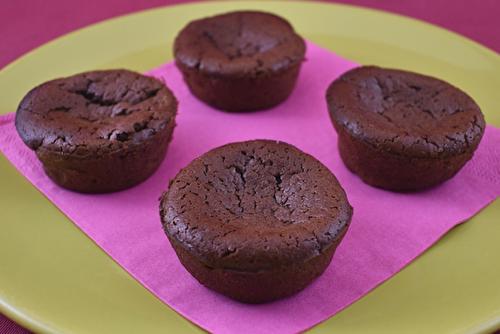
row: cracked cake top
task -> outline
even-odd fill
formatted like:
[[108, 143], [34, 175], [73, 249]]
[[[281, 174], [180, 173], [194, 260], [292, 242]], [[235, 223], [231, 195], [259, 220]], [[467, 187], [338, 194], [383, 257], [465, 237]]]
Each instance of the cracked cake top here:
[[195, 253], [199, 258], [220, 268], [250, 271], [264, 270], [308, 260], [319, 254], [334, 241], [350, 222], [352, 211], [345, 194], [334, 175], [322, 164], [313, 157], [286, 143], [267, 140], [256, 140], [228, 144], [212, 150], [194, 160], [171, 181], [168, 192], [164, 192], [161, 198], [160, 213], [166, 234]]
[[16, 127], [21, 137], [28, 147], [34, 150], [40, 147], [52, 151], [75, 155], [104, 154], [126, 148], [131, 145], [143, 141], [162, 129], [175, 118], [177, 102], [171, 91], [160, 80], [127, 70], [108, 70], [82, 73], [70, 77], [53, 80], [42, 84], [31, 90], [20, 103], [16, 115]]
[[454, 86], [435, 78], [401, 70], [385, 69], [373, 66], [365, 66], [348, 71], [330, 85], [326, 95], [328, 107], [332, 120], [346, 131], [374, 148], [394, 154], [417, 157], [445, 157], [475, 150], [482, 136], [485, 126], [485, 122], [479, 106], [466, 94]]
[[249, 75], [256, 76], [268, 73], [278, 72], [293, 64], [302, 62], [305, 52], [305, 44], [302, 38], [294, 32], [293, 27], [284, 19], [269, 13], [253, 11], [238, 11], [202, 19], [191, 22], [178, 34], [174, 44], [174, 54], [177, 62], [181, 62], [186, 67], [196, 69], [208, 75], [235, 76]]

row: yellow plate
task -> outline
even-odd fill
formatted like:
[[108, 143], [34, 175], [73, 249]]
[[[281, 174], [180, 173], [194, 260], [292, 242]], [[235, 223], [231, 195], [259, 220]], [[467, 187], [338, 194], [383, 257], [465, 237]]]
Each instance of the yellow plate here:
[[[64, 36], [37, 49], [11, 64], [0, 72], [1, 113], [12, 112], [28, 89], [46, 80], [87, 70], [123, 67], [142, 72], [172, 59], [172, 42], [176, 34], [188, 21], [208, 15], [238, 9], [260, 9], [275, 12], [290, 20], [298, 32], [308, 39], [360, 63], [407, 69], [440, 77], [468, 92], [483, 109], [488, 123], [499, 126], [500, 56], [473, 42], [455, 34], [418, 21], [377, 11], [341, 5], [309, 2], [209, 2], [175, 6], [146, 11], [103, 22]], [[0, 311], [31, 330], [42, 333], [129, 333], [204, 332], [177, 314], [148, 291], [112, 260], [14, 169], [4, 157], [0, 155], [0, 210], [1, 214], [0, 251]], [[468, 222], [453, 229], [413, 263], [354, 304], [312, 329], [311, 333], [471, 333], [490, 332], [500, 327], [500, 201], [499, 199]]]

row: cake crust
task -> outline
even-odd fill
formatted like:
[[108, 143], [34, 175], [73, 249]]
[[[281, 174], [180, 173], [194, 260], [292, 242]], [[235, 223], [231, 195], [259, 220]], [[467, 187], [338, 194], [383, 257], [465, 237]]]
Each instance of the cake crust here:
[[305, 53], [305, 41], [294, 32], [293, 28], [286, 20], [273, 14], [254, 11], [238, 11], [197, 20], [189, 23], [176, 37], [174, 45], [174, 55], [176, 64], [183, 74], [184, 79], [195, 96], [206, 103], [218, 109], [229, 111], [247, 111], [271, 108], [285, 100], [293, 90]]
[[[288, 144], [265, 140], [228, 144], [210, 151], [193, 161], [172, 180], [168, 191], [161, 196], [160, 215], [166, 233], [184, 266], [202, 283], [235, 299], [247, 302], [262, 302], [282, 297], [302, 289], [323, 272], [330, 262], [336, 248], [346, 232], [352, 216], [352, 209], [342, 188], [333, 174], [317, 160]], [[224, 277], [225, 284], [216, 283]], [[284, 278], [285, 273], [292, 276]]]
[[70, 77], [57, 79], [41, 84], [30, 91], [22, 100], [16, 113], [15, 123], [17, 131], [26, 145], [35, 151], [47, 174], [58, 184], [68, 189], [83, 192], [107, 192], [125, 189], [141, 182], [155, 171], [163, 159], [174, 128], [178, 104], [172, 92], [160, 80], [127, 70], [108, 70], [81, 73]]
[[332, 122], [339, 136], [339, 151], [346, 166], [360, 176], [366, 183], [391, 190], [403, 191], [424, 189], [439, 184], [453, 177], [473, 155], [484, 133], [485, 123], [481, 110], [471, 97], [457, 88], [439, 79], [411, 72], [370, 66], [364, 66], [347, 72], [330, 85], [326, 93], [326, 100]]

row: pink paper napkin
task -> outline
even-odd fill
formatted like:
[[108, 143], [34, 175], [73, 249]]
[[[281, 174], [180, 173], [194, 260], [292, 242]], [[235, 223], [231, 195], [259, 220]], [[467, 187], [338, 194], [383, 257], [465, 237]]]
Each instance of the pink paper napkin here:
[[[148, 73], [164, 79], [180, 101], [177, 126], [165, 161], [154, 175], [139, 186], [117, 193], [101, 195], [87, 195], [74, 193], [60, 188], [47, 178], [33, 152], [26, 148], [17, 135], [13, 124], [14, 114], [5, 115], [0, 118], [0, 149], [15, 166], [77, 225], [134, 277], [175, 310], [204, 329], [216, 333], [293, 333], [303, 331], [321, 322], [355, 301], [398, 271], [421, 254], [452, 227], [468, 219], [500, 195], [500, 129], [489, 126], [475, 156], [453, 179], [434, 189], [412, 194], [398, 194], [370, 187], [364, 184], [344, 167], [337, 153], [337, 136], [330, 122], [324, 97], [327, 86], [340, 74], [358, 65], [308, 42], [307, 60], [304, 64], [296, 87], [289, 99], [274, 109], [252, 113], [232, 114], [211, 109], [192, 96], [183, 82], [180, 74], [171, 62]], [[302, 292], [285, 299], [262, 305], [246, 305], [231, 300], [205, 288], [190, 276], [179, 263], [162, 230], [158, 212], [158, 199], [162, 191], [167, 189], [169, 179], [193, 159], [210, 149], [228, 142], [257, 138], [277, 139], [290, 143], [316, 157], [332, 170], [343, 186], [354, 209], [352, 224], [326, 272]]]

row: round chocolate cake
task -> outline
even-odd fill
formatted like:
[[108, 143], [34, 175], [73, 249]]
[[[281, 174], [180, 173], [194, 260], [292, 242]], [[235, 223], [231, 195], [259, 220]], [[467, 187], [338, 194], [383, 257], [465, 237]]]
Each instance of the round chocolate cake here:
[[286, 143], [267, 140], [256, 140], [229, 144], [214, 149], [194, 160], [171, 180], [168, 192], [164, 192], [160, 199], [160, 215], [164, 230], [182, 264], [201, 284], [241, 302], [252, 303], [263, 303], [290, 295], [303, 289], [324, 272], [331, 261], [334, 252], [347, 231], [353, 212], [344, 191], [334, 175], [323, 165], [313, 157]]
[[303, 39], [295, 33], [292, 26], [285, 19], [269, 13], [250, 11], [228, 13], [194, 21], [181, 30], [174, 43], [174, 53], [175, 61], [192, 93], [198, 98], [214, 108], [227, 111], [248, 111], [265, 109], [273, 107], [285, 100], [291, 93], [295, 85], [305, 53], [305, 44]]
[[18, 133], [26, 145], [35, 151], [48, 176], [60, 186], [74, 191], [88, 193], [101, 193], [121, 190], [134, 186], [148, 178], [159, 166], [164, 158], [174, 129], [178, 103], [171, 91], [160, 80], [125, 70], [110, 70], [81, 73], [70, 77], [58, 79], [41, 84], [30, 91], [21, 101], [16, 114], [15, 123]]
[[360, 176], [365, 183], [378, 187], [395, 191], [415, 191], [438, 185], [453, 177], [473, 155], [482, 137], [485, 127], [485, 122], [481, 110], [471, 97], [457, 88], [439, 79], [405, 71], [369, 66], [365, 66], [348, 71], [330, 85], [326, 93], [327, 105], [333, 125], [338, 134], [338, 146], [341, 157], [347, 167]]

